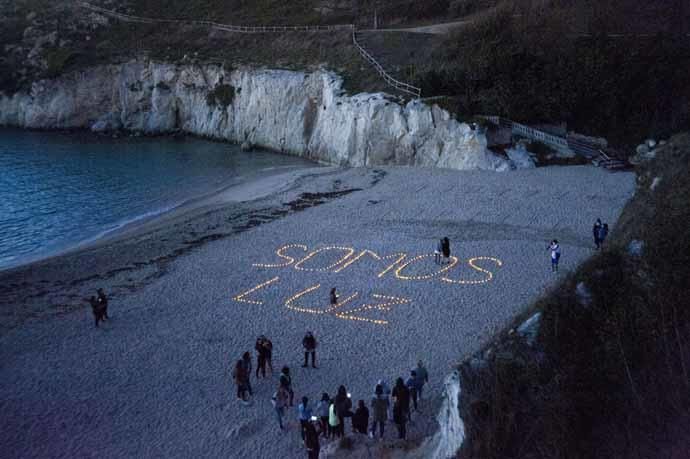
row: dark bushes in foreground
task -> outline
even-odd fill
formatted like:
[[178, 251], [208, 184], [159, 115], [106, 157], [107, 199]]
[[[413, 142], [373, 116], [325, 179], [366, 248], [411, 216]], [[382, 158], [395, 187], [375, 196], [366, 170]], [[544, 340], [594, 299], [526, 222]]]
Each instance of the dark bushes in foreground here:
[[[639, 187], [635, 197], [626, 208], [613, 235], [612, 246], [585, 264], [536, 305], [543, 315], [536, 345], [531, 347], [516, 333], [507, 333], [494, 345], [486, 358], [463, 366], [463, 399], [460, 406], [468, 428], [468, 439], [458, 457], [466, 458], [613, 458], [690, 457], [690, 307], [690, 234], [686, 229], [690, 224], [690, 134], [677, 137], [659, 152], [657, 160], [639, 170]], [[631, 254], [629, 244], [633, 239], [645, 242], [641, 256]]]

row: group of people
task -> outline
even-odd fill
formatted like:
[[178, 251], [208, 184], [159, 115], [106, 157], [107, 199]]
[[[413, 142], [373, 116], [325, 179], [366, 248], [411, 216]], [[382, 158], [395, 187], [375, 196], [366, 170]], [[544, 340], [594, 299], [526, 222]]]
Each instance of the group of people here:
[[[593, 226], [592, 231], [595, 245], [597, 250], [603, 249], [603, 245], [609, 231], [609, 227], [607, 223], [602, 224], [601, 219], [598, 218]], [[555, 239], [550, 242], [548, 249], [551, 255], [551, 264], [553, 272], [557, 272], [561, 254], [561, 250], [558, 241]]]
[[99, 327], [99, 322], [104, 321], [109, 319], [108, 312], [108, 301], [107, 297], [102, 288], [97, 289], [97, 296], [91, 296], [89, 300], [95, 320], [95, 327]]
[[[351, 395], [343, 385], [339, 386], [334, 397], [324, 392], [319, 401], [312, 405], [307, 395], [302, 397], [297, 408], [297, 419], [300, 425], [300, 434], [309, 456], [317, 458], [320, 450], [319, 437], [330, 439], [341, 438], [345, 433], [346, 418], [351, 418], [352, 432], [376, 437], [377, 430], [382, 439], [386, 422], [393, 421], [397, 427], [399, 438], [406, 438], [407, 424], [411, 419], [412, 410], [417, 410], [425, 384], [429, 381], [428, 373], [421, 360], [406, 379], [397, 378], [392, 391], [382, 379], [377, 382], [368, 407], [364, 400], [359, 400], [354, 411]], [[280, 370], [278, 386], [270, 399], [281, 431], [285, 429], [285, 418], [288, 408], [293, 407], [295, 394], [290, 368], [286, 365]], [[246, 403], [253, 394], [250, 379], [252, 372], [252, 356], [247, 350], [235, 364], [232, 373], [237, 389], [237, 398]], [[265, 369], [268, 366], [272, 375], [272, 341], [262, 334], [257, 338], [255, 346], [257, 362], [255, 375], [258, 380], [260, 376], [266, 377]], [[311, 356], [311, 367], [316, 368], [316, 350], [318, 343], [314, 334], [308, 330], [302, 341], [304, 352], [304, 367], [308, 367]], [[335, 288], [331, 293], [335, 296]]]

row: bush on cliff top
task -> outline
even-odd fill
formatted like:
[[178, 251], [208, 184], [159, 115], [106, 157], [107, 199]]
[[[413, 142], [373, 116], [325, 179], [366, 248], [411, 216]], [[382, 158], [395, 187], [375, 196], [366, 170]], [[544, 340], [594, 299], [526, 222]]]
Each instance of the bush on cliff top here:
[[218, 107], [225, 109], [233, 102], [235, 94], [235, 89], [232, 85], [228, 84], [218, 84], [214, 89], [207, 94], [206, 99], [208, 106], [213, 107]]

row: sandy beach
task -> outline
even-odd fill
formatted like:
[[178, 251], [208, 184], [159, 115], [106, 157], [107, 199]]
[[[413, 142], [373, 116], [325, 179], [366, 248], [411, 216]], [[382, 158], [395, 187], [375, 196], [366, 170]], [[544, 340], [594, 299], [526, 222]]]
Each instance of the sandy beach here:
[[[375, 169], [326, 167], [292, 171], [233, 188], [194, 205], [70, 253], [0, 273], [0, 442], [9, 457], [303, 457], [295, 411], [288, 411], [291, 428], [281, 433], [269, 401], [278, 383], [277, 370], [269, 380], [251, 380], [255, 395], [249, 407], [237, 402], [230, 373], [233, 362], [263, 333], [274, 343], [274, 369], [290, 365], [297, 398], [307, 394], [312, 400], [344, 383], [355, 399], [370, 400], [376, 380], [406, 376], [419, 358], [426, 363], [431, 377], [421, 412], [409, 430], [412, 440], [432, 433], [442, 380], [455, 363], [478, 348], [547, 289], [592, 254], [591, 225], [597, 217], [613, 226], [622, 208], [635, 189], [634, 174], [608, 172], [588, 166], [542, 168], [504, 173], [385, 167]], [[110, 294], [110, 320], [97, 330], [85, 299], [101, 286]], [[302, 368], [301, 340], [306, 330], [313, 331], [320, 343], [317, 355], [318, 370]], [[451, 258], [446, 265], [435, 265], [433, 255], [437, 240], [445, 235], [451, 240]], [[563, 252], [559, 274], [551, 273], [547, 244], [554, 237], [560, 241]], [[327, 293], [333, 286], [341, 293], [341, 305], [330, 308]], [[388, 424], [386, 438], [394, 438], [394, 424]]]

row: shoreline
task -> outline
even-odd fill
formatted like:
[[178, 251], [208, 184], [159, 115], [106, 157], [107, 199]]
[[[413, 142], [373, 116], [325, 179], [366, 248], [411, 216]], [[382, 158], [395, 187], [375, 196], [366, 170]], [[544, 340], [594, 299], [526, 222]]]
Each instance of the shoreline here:
[[26, 263], [0, 270], [0, 336], [30, 319], [63, 314], [86, 308], [88, 296], [100, 285], [107, 284], [120, 286], [112, 293], [115, 297], [135, 292], [165, 275], [175, 259], [211, 241], [232, 236], [253, 227], [310, 207], [310, 203], [298, 203], [301, 193], [311, 187], [306, 183], [311, 178], [321, 178], [326, 181], [334, 174], [342, 173], [349, 168], [315, 166], [311, 167], [294, 166], [294, 170], [269, 174], [258, 172], [252, 179], [223, 187], [215, 191], [190, 200], [166, 212], [133, 222], [93, 240], [87, 240], [65, 249]]
[[213, 210], [233, 202], [246, 202], [261, 199], [287, 188], [304, 174], [309, 174], [314, 170], [324, 168], [315, 164], [313, 167], [283, 166], [278, 169], [293, 169], [289, 172], [275, 173], [266, 173], [266, 169], [256, 171], [243, 181], [238, 183], [227, 184], [215, 190], [188, 199], [164, 209], [160, 209], [136, 216], [123, 222], [115, 223], [113, 228], [104, 230], [97, 234], [73, 243], [67, 247], [51, 250], [44, 254], [27, 257], [18, 263], [0, 267], [0, 278], [11, 271], [28, 269], [35, 265], [45, 262], [110, 244], [114, 244], [129, 237], [133, 237], [145, 231], [160, 229], [166, 224], [193, 214], [202, 213]]

